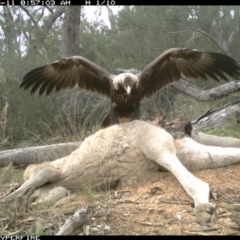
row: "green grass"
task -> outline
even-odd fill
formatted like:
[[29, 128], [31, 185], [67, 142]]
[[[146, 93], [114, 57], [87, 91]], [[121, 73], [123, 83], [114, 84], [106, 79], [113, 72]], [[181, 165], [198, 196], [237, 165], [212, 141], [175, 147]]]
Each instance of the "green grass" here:
[[83, 195], [84, 195], [89, 202], [93, 202], [97, 199], [95, 197], [96, 193], [89, 187], [84, 187], [82, 190]]
[[49, 234], [44, 225], [42, 221], [37, 221], [35, 225], [35, 235], [38, 236], [42, 236], [47, 235]]
[[10, 164], [9, 166], [0, 168], [0, 188], [1, 190], [2, 186], [10, 184], [16, 182], [21, 182], [23, 181], [23, 177], [24, 169], [16, 169]]
[[222, 127], [216, 128], [207, 127], [201, 130], [203, 131], [203, 132], [207, 134], [219, 136], [233, 137], [238, 138], [240, 137], [240, 131], [234, 128], [226, 128]]

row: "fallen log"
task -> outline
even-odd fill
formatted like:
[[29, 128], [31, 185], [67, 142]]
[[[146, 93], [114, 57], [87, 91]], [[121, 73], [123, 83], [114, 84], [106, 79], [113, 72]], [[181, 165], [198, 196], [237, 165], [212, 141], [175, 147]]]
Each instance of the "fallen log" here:
[[214, 88], [209, 89], [205, 90], [200, 88], [194, 84], [191, 83], [183, 79], [180, 79], [179, 81], [172, 83], [172, 86], [188, 94], [193, 97], [198, 101], [204, 102], [207, 101], [211, 101], [222, 98], [239, 91], [240, 89], [240, 81], [238, 80], [223, 84]]
[[199, 129], [207, 127], [228, 127], [233, 125], [238, 123], [236, 122], [240, 122], [240, 100], [239, 100], [229, 104], [228, 104], [216, 109], [211, 109], [195, 120], [191, 121], [192, 127], [195, 129]]
[[61, 157], [69, 155], [71, 152], [78, 148], [81, 144], [81, 142], [71, 142], [69, 143], [62, 143], [50, 145], [33, 147], [16, 149], [12, 150], [1, 151], [0, 154], [0, 167], [4, 167], [10, 165], [8, 164], [12, 164], [12, 165], [20, 168], [24, 168], [29, 165], [35, 163], [39, 163], [47, 161], [51, 161]]

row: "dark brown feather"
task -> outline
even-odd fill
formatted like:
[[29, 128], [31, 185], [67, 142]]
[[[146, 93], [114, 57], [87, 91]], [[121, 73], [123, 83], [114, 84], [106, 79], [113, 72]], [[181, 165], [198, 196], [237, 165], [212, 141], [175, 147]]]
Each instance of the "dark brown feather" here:
[[65, 58], [48, 65], [37, 68], [31, 71], [24, 76], [23, 81], [20, 86], [26, 89], [31, 87], [31, 93], [33, 93], [39, 89], [39, 94], [42, 95], [45, 91], [48, 96], [55, 88], [57, 92], [62, 89], [70, 88], [74, 88], [78, 84], [80, 88], [103, 94], [110, 97], [111, 90], [112, 76], [110, 73], [96, 64], [82, 57], [78, 56], [73, 57]]
[[169, 84], [180, 79], [181, 74], [188, 78], [192, 78], [194, 79], [198, 78], [207, 79], [211, 78], [217, 81], [221, 79], [226, 81], [229, 79], [224, 75], [226, 74], [231, 77], [236, 78], [239, 76], [240, 68], [235, 60], [225, 55], [217, 53], [207, 52], [196, 50], [173, 48], [164, 52], [158, 57], [148, 64], [141, 72], [137, 74], [140, 80], [140, 87], [142, 91], [142, 98], [145, 96], [149, 97], [150, 96], [157, 91]]
[[[55, 89], [57, 91], [68, 88], [74, 88], [77, 84], [80, 88], [103, 94], [111, 98], [111, 108], [108, 123], [113, 124], [118, 123], [119, 118], [124, 118], [129, 117], [133, 120], [139, 118], [140, 101], [145, 97], [148, 97], [169, 84], [180, 79], [182, 74], [188, 78], [198, 78], [207, 79], [211, 78], [217, 81], [221, 79], [227, 81], [229, 76], [235, 78], [239, 77], [240, 68], [235, 60], [223, 54], [193, 50], [176, 48], [172, 48], [164, 52], [158, 57], [148, 64], [140, 73], [136, 74], [127, 73], [116, 76], [112, 75], [107, 71], [96, 64], [80, 56], [69, 57], [35, 69], [26, 74], [21, 85], [24, 89], [31, 88], [31, 94], [39, 89], [40, 96], [44, 93], [49, 94]], [[125, 90], [131, 88], [131, 94]]]

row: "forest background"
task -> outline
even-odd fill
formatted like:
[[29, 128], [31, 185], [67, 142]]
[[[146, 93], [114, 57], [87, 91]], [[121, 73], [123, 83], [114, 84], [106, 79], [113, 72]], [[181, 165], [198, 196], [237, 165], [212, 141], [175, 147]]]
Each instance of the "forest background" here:
[[[112, 7], [99, 7], [94, 14], [95, 20], [88, 20], [89, 6], [64, 7], [60, 6], [37, 6], [33, 7], [17, 6], [1, 6], [0, 11], [0, 133], [0, 150], [29, 146], [45, 145], [53, 143], [73, 141], [80, 141], [100, 128], [100, 124], [109, 111], [110, 105], [109, 99], [100, 95], [84, 91], [78, 88], [40, 97], [36, 93], [31, 96], [29, 91], [25, 91], [19, 88], [23, 76], [32, 69], [52, 62], [60, 58], [73, 55], [80, 55], [94, 62], [113, 73], [119, 68], [126, 69], [134, 68], [140, 70], [147, 64], [164, 51], [172, 47], [194, 48], [206, 51], [224, 53], [240, 62], [240, 6], [122, 6], [117, 12]], [[141, 119], [149, 119], [157, 113], [165, 113], [168, 121], [180, 116], [192, 120], [196, 118], [211, 108], [216, 107], [239, 100], [239, 91], [227, 97], [209, 102], [201, 102], [172, 86], [168, 87], [141, 102]], [[186, 80], [202, 89], [207, 89], [219, 86], [224, 82], [193, 80]], [[105, 8], [105, 17], [109, 19], [109, 22], [101, 20], [101, 11]]]

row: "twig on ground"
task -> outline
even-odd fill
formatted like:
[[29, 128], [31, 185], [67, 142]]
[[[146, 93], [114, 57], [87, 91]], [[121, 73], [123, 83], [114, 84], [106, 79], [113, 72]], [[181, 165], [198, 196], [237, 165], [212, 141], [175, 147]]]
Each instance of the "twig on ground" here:
[[64, 224], [56, 234], [57, 235], [68, 235], [73, 234], [74, 231], [79, 228], [85, 223], [87, 218], [86, 217], [87, 207], [83, 209], [77, 209], [74, 214], [67, 219]]
[[193, 205], [195, 204], [191, 201], [187, 200], [178, 200], [164, 199], [159, 199], [160, 202], [164, 203], [173, 204], [188, 205]]

